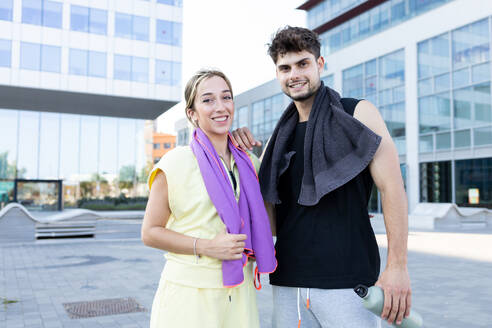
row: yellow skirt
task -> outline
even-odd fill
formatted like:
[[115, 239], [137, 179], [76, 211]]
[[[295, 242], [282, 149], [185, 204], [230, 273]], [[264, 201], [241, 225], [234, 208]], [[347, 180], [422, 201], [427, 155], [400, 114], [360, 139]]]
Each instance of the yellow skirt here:
[[[168, 281], [162, 276], [153, 302], [151, 315], [150, 328], [172, 328], [176, 327], [183, 328], [259, 328], [259, 320], [256, 299], [256, 292], [251, 275], [245, 275], [245, 280], [241, 285], [231, 288], [199, 288], [186, 286]], [[247, 266], [253, 266], [249, 262]]]

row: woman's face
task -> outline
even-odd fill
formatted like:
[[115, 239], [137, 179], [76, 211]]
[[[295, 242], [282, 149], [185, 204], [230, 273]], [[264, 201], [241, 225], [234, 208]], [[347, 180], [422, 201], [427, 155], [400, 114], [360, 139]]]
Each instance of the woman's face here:
[[194, 110], [189, 110], [189, 114], [193, 122], [198, 123], [198, 126], [208, 135], [222, 135], [227, 134], [232, 124], [234, 112], [234, 105], [231, 91], [228, 85], [222, 77], [214, 76], [204, 80], [199, 84], [194, 102]]

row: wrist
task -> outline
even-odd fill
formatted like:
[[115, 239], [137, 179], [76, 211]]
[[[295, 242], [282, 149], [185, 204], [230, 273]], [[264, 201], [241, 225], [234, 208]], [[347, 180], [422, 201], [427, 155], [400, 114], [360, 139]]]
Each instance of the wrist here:
[[207, 251], [209, 248], [209, 246], [210, 240], [207, 239], [197, 238], [196, 245], [196, 254], [197, 256], [201, 256], [203, 255], [207, 256]]

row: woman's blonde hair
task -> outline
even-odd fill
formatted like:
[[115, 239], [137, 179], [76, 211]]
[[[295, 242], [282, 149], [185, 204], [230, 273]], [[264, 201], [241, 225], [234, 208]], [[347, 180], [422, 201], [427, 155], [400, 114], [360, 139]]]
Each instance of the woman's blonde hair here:
[[185, 87], [184, 95], [186, 104], [185, 109], [185, 114], [189, 121], [195, 126], [195, 122], [192, 121], [188, 114], [188, 110], [194, 110], [194, 103], [197, 92], [198, 87], [200, 83], [209, 78], [216, 76], [221, 77], [225, 81], [229, 88], [231, 92], [231, 96], [233, 96], [232, 88], [231, 83], [224, 73], [217, 69], [200, 69], [189, 79]]

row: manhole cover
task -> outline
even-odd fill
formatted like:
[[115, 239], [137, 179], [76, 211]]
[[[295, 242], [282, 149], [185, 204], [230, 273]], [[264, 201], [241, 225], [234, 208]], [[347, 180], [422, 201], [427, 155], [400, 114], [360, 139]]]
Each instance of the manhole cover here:
[[118, 299], [111, 299], [99, 300], [84, 302], [64, 303], [63, 305], [70, 318], [74, 319], [95, 317], [100, 316], [139, 312], [143, 312], [146, 310], [132, 298], [120, 298]]

